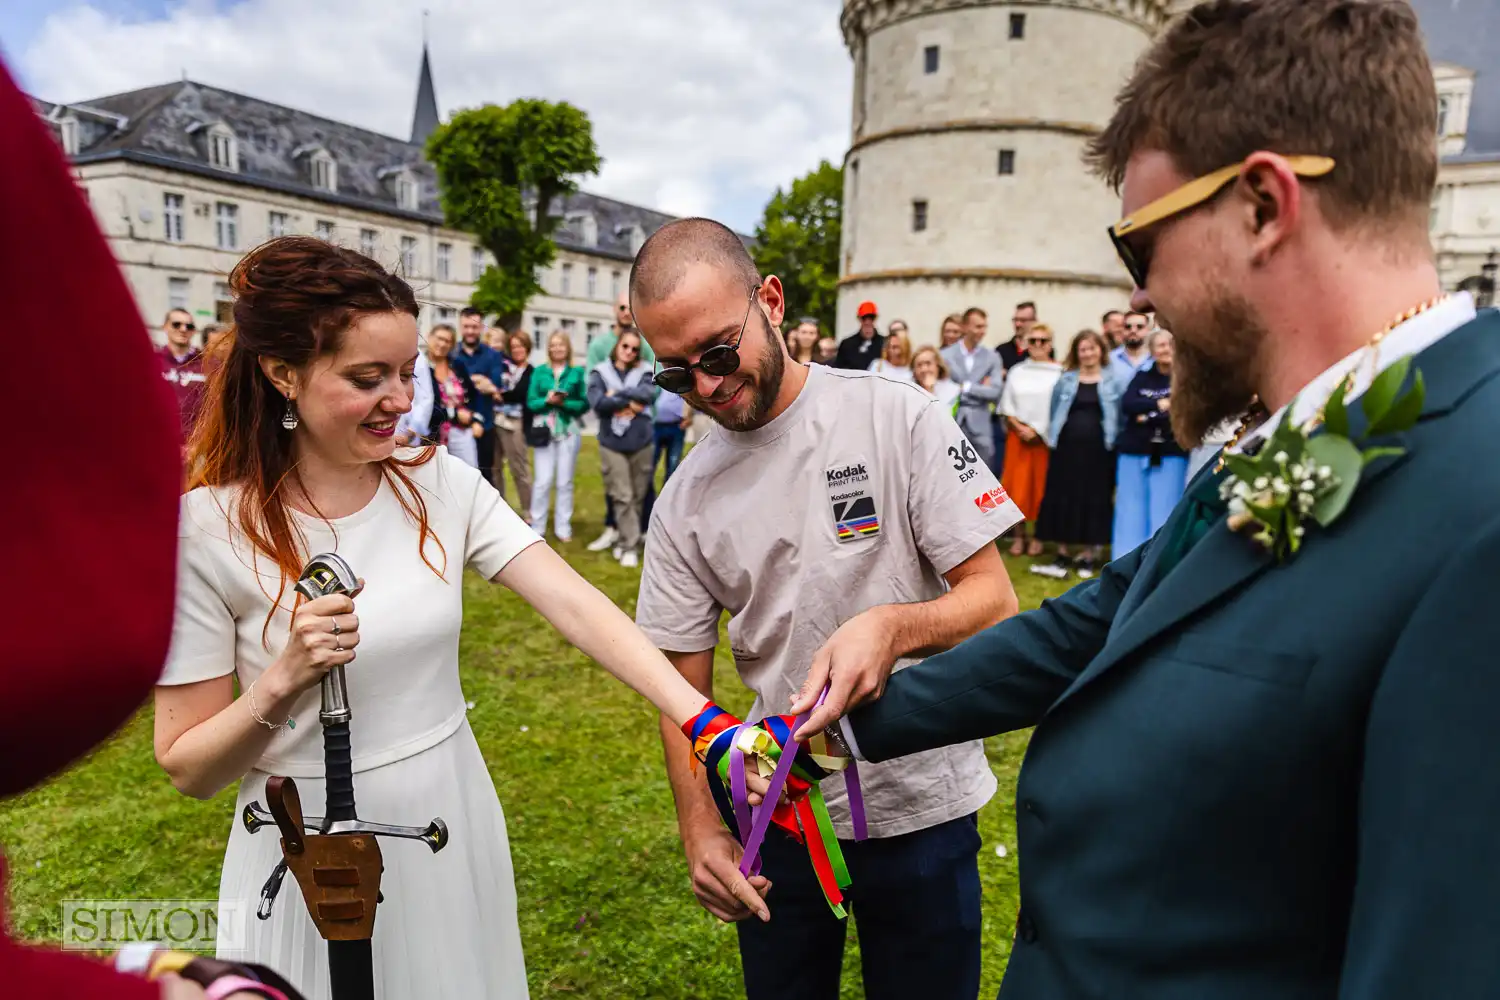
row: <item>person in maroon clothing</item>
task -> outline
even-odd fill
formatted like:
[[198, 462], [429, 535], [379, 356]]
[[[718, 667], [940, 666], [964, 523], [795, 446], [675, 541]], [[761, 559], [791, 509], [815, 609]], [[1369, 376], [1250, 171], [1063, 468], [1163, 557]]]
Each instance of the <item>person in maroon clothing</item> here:
[[158, 351], [162, 368], [162, 376], [173, 388], [179, 412], [181, 433], [180, 440], [185, 446], [202, 401], [206, 378], [203, 369], [203, 353], [192, 346], [196, 326], [191, 315], [185, 309], [172, 309], [168, 313], [162, 327], [167, 342]]
[[[0, 235], [0, 296], [8, 313], [1, 336], [16, 371], [42, 371], [56, 356], [50, 341], [22, 334], [53, 321], [58, 301], [70, 304], [70, 378], [91, 388], [59, 409], [47, 380], [15, 379], [9, 401], [20, 412], [50, 412], [52, 435], [13, 435], [0, 503], [0, 522], [10, 528], [0, 565], [0, 631], [7, 639], [0, 665], [0, 799], [16, 795], [55, 774], [117, 730], [149, 697], [167, 654], [174, 612], [180, 454], [174, 444], [174, 407], [166, 388], [149, 380], [159, 367], [123, 277], [58, 146], [0, 63], [0, 130], [6, 154], [0, 158]], [[0, 854], [0, 996], [8, 1000], [205, 1000], [205, 984], [221, 978], [219, 966], [185, 969], [153, 980], [116, 971], [102, 958], [17, 941], [6, 917], [6, 863]], [[94, 436], [103, 425], [123, 443], [82, 461], [52, 442]], [[273, 994], [241, 983], [225, 1000], [252, 1000]], [[80, 610], [57, 628], [61, 600]]]

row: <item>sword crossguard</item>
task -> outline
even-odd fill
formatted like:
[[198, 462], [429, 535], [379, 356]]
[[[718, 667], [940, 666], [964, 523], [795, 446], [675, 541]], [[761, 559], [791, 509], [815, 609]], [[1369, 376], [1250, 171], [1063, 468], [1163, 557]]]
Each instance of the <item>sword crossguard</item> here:
[[[302, 817], [303, 830], [318, 834], [348, 834], [361, 833], [387, 837], [416, 840], [426, 844], [434, 854], [446, 847], [450, 839], [448, 829], [442, 818], [436, 818], [425, 827], [388, 825], [361, 820], [341, 821], [325, 824], [324, 817], [307, 815]], [[242, 825], [252, 834], [267, 826], [276, 825], [276, 818], [257, 801], [246, 805], [241, 814]]]

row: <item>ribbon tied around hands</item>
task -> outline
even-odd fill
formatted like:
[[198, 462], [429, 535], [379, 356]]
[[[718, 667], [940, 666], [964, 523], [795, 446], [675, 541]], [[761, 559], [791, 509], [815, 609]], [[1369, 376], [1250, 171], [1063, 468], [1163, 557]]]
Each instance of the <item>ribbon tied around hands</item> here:
[[[747, 877], [760, 871], [760, 847], [771, 823], [808, 848], [810, 860], [826, 900], [836, 917], [846, 917], [843, 892], [851, 883], [819, 783], [837, 771], [844, 772], [856, 842], [867, 838], [866, 816], [854, 759], [831, 754], [821, 732], [805, 742], [792, 742], [791, 736], [811, 714], [771, 716], [749, 725], [709, 701], [700, 713], [681, 727], [691, 742], [696, 759], [705, 765], [710, 791], [726, 825], [744, 849], [739, 870]], [[747, 798], [746, 767], [754, 767], [761, 778], [769, 778], [770, 785], [761, 805], [752, 809]], [[817, 704], [821, 705], [827, 694], [826, 688]]]

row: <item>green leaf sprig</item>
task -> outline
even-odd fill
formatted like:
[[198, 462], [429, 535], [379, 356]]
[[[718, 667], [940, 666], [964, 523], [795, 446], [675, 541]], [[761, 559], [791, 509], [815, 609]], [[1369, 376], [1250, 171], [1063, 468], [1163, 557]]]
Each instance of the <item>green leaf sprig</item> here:
[[1294, 555], [1305, 541], [1307, 518], [1327, 529], [1346, 511], [1366, 466], [1378, 460], [1400, 456], [1405, 449], [1391, 446], [1360, 446], [1371, 439], [1404, 431], [1416, 424], [1426, 398], [1422, 372], [1417, 371], [1408, 390], [1401, 392], [1412, 366], [1408, 356], [1379, 373], [1359, 401], [1369, 429], [1358, 443], [1351, 439], [1347, 398], [1353, 375], [1341, 381], [1315, 417], [1300, 427], [1285, 418], [1255, 456], [1236, 454], [1223, 457], [1230, 474], [1221, 485], [1220, 496], [1228, 502], [1230, 528], [1248, 534], [1280, 563]]

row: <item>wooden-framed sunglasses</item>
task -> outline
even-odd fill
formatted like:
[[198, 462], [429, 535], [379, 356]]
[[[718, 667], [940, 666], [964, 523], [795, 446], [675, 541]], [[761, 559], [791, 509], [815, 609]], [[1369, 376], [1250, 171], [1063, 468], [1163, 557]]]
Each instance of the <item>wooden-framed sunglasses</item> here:
[[[1117, 222], [1109, 228], [1109, 235], [1121, 260], [1138, 288], [1146, 288], [1151, 255], [1149, 248], [1132, 247], [1129, 236], [1206, 203], [1241, 175], [1245, 165], [1242, 161], [1190, 181]], [[1296, 175], [1309, 178], [1323, 177], [1334, 169], [1336, 161], [1326, 156], [1294, 155], [1285, 158], [1288, 165]]]

